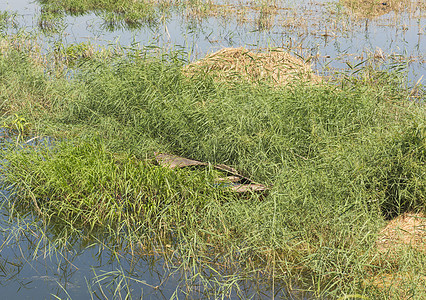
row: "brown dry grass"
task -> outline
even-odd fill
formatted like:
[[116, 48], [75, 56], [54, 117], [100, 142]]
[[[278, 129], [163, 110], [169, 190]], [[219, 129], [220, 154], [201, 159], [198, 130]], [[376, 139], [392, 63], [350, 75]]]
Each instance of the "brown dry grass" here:
[[11, 35], [9, 36], [0, 38], [0, 55], [7, 57], [11, 51], [15, 50], [20, 52], [27, 53], [29, 58], [37, 65], [41, 65], [45, 62], [42, 53], [41, 47], [39, 43], [34, 39], [28, 37], [15, 35]]
[[401, 246], [410, 246], [422, 252], [426, 252], [426, 217], [420, 213], [406, 213], [401, 215], [389, 222], [385, 228], [380, 232], [377, 244], [378, 250], [381, 252], [394, 251]]
[[391, 12], [401, 12], [405, 10], [409, 10], [416, 9], [421, 5], [423, 0], [341, 0], [342, 4], [349, 8], [355, 16], [365, 18], [369, 18], [381, 16]]
[[[374, 286], [379, 289], [393, 299], [411, 299], [416, 296], [411, 293], [416, 290], [418, 294], [426, 293], [426, 276], [423, 265], [426, 255], [426, 218], [424, 214], [418, 213], [405, 213], [392, 220], [382, 229], [376, 242], [377, 250], [380, 252], [378, 258], [383, 271], [375, 275], [371, 274], [371, 277], [366, 279], [365, 284]], [[408, 268], [406, 262], [407, 260], [411, 261]], [[412, 264], [417, 261], [417, 265]]]
[[291, 83], [301, 82], [320, 83], [322, 78], [313, 73], [309, 64], [281, 49], [269, 50], [265, 52], [253, 52], [241, 47], [239, 48], [225, 48], [207, 56], [200, 60], [190, 64], [184, 69], [184, 74], [191, 76], [203, 74], [208, 74], [212, 75], [218, 80], [224, 82], [229, 82], [241, 80], [256, 84], [260, 82], [271, 84], [274, 86], [284, 86]]

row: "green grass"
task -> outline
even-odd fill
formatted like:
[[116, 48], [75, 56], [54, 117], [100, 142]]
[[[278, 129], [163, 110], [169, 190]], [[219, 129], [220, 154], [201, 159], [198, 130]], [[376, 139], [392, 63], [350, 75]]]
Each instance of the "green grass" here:
[[142, 22], [155, 20], [156, 12], [156, 5], [151, 1], [124, 1], [106, 0], [102, 1], [90, 0], [77, 1], [71, 0], [64, 1], [48, 0], [39, 0], [39, 2], [42, 7], [42, 14], [45, 16], [54, 15], [64, 11], [74, 15], [79, 15], [91, 12], [95, 12], [112, 16], [107, 13], [112, 13], [116, 15], [118, 21], [122, 21], [130, 25], [134, 24], [138, 24]]
[[56, 0], [37, 0], [42, 8], [40, 20], [40, 27], [45, 30], [55, 31], [55, 29], [58, 25], [54, 21], [58, 21], [63, 16], [64, 12], [73, 15], [81, 15], [89, 13], [94, 13], [101, 16], [105, 22], [104, 24], [106, 29], [114, 30], [114, 28], [125, 26], [129, 28], [137, 28], [146, 24], [150, 25], [157, 24], [174, 10], [185, 10], [189, 9], [193, 15], [208, 15], [210, 9], [214, 8], [212, 1], [202, 1], [184, 0], [186, 1], [140, 0], [136, 1], [130, 0], [121, 1], [111, 0], [77, 0], [79, 1], [71, 0], [62, 1]]
[[[267, 281], [286, 286], [296, 281], [298, 287], [310, 291], [315, 297], [338, 297], [350, 294], [360, 294], [373, 298], [398, 298], [400, 294], [375, 287], [369, 281], [374, 275], [404, 270], [413, 275], [406, 283], [415, 299], [424, 297], [422, 267], [425, 263], [425, 254], [411, 249], [399, 252], [397, 261], [376, 251], [377, 235], [387, 219], [407, 211], [425, 211], [425, 119], [424, 98], [417, 102], [409, 100], [410, 91], [401, 80], [403, 74], [364, 69], [342, 81], [339, 85], [325, 84], [317, 86], [302, 85], [276, 89], [262, 84], [254, 86], [244, 82], [218, 83], [207, 76], [185, 77], [182, 72], [184, 53], [168, 53], [158, 57], [143, 51], [130, 52], [126, 55], [87, 59], [76, 67], [72, 78], [67, 80], [64, 75], [50, 76], [43, 66], [21, 51], [10, 49], [0, 59], [0, 95], [4, 117], [16, 113], [30, 123], [33, 135], [55, 137], [59, 140], [51, 145], [34, 147], [10, 146], [2, 151], [3, 186], [15, 192], [10, 204], [19, 212], [32, 211], [48, 224], [61, 224], [62, 232], [105, 228], [111, 232], [120, 232], [134, 244], [151, 242], [157, 251], [169, 243], [172, 250], [162, 253], [169, 261], [186, 272], [188, 282], [199, 280], [217, 296], [237, 286], [238, 280], [259, 271]], [[162, 151], [204, 161], [231, 165], [255, 180], [273, 186], [268, 196], [249, 195], [238, 197], [210, 184], [218, 174], [208, 168], [197, 170], [170, 170], [152, 164], [153, 151]], [[221, 273], [216, 282], [209, 279], [206, 269]]]

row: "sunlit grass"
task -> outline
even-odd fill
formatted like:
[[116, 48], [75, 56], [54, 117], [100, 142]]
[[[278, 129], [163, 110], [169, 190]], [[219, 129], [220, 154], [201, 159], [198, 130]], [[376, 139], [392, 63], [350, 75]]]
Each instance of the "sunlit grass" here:
[[[412, 101], [410, 88], [404, 85], [403, 74], [366, 68], [355, 70], [336, 84], [307, 85], [303, 84], [274, 88], [260, 82], [256, 85], [236, 80], [224, 84], [207, 75], [187, 77], [183, 72], [185, 54], [176, 52], [155, 56], [146, 51], [130, 51], [127, 55], [93, 56], [76, 65], [73, 76], [67, 79], [63, 73], [53, 76], [19, 48], [11, 47], [0, 58], [0, 93], [4, 115], [16, 113], [30, 123], [33, 135], [57, 137], [57, 141], [37, 147], [14, 142], [2, 151], [3, 187], [14, 193], [9, 202], [17, 213], [32, 212], [48, 225], [54, 224], [63, 239], [71, 232], [104, 230], [135, 245], [149, 245], [185, 274], [188, 283], [200, 283], [216, 295], [228, 295], [230, 289], [237, 287], [241, 278], [255, 278], [259, 273], [269, 282], [290, 286], [295, 280], [298, 288], [307, 290], [317, 297], [336, 297], [348, 294], [361, 294], [375, 298], [398, 295], [394, 291], [388, 295], [370, 279], [399, 269], [414, 275], [420, 271], [425, 255], [412, 249], [398, 252], [398, 260], [377, 252], [377, 234], [388, 219], [407, 211], [425, 211], [425, 113], [423, 100]], [[153, 164], [153, 151], [167, 152], [212, 163], [226, 163], [257, 181], [272, 186], [270, 194], [264, 197], [254, 194], [238, 197], [213, 185], [216, 173], [209, 168], [172, 170]], [[422, 276], [412, 276], [409, 283], [416, 298], [424, 296]], [[78, 47], [68, 49], [73, 56], [81, 53]]]

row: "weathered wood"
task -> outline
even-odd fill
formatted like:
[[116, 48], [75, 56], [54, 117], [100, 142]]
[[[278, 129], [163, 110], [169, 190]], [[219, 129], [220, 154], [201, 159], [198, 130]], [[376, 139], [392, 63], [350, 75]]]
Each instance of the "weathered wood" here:
[[[219, 164], [212, 167], [225, 172], [232, 175], [227, 177], [217, 178], [216, 181], [219, 185], [223, 185], [231, 190], [231, 191], [239, 193], [256, 192], [264, 192], [270, 189], [262, 184], [255, 183], [250, 179], [246, 177], [239, 174], [237, 170], [229, 166], [223, 164]], [[177, 155], [165, 154], [155, 152], [155, 158], [157, 162], [160, 166], [167, 167], [172, 169], [176, 168], [180, 168], [194, 166], [206, 166], [210, 165], [207, 163], [178, 156]]]
[[241, 181], [242, 178], [238, 176], [226, 176], [228, 177], [218, 178], [215, 180], [218, 182], [237, 182]]
[[199, 165], [201, 166], [205, 166], [209, 164], [195, 160], [193, 160], [178, 156], [174, 155], [166, 154], [154, 153], [155, 155], [156, 160], [159, 165], [173, 169], [177, 167], [182, 168], [182, 167], [195, 166]]
[[252, 192], [263, 192], [268, 190], [269, 189], [265, 186], [261, 184], [249, 183], [251, 184], [245, 184], [229, 186], [231, 187], [229, 188], [235, 192], [241, 193]]

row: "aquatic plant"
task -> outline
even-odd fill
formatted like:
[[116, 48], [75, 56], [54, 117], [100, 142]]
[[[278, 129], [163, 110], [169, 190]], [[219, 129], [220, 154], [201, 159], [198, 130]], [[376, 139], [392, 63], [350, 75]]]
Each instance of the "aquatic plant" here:
[[[406, 290], [385, 290], [376, 284], [376, 277], [399, 269], [411, 274], [401, 281], [401, 287], [411, 286], [410, 295], [424, 297], [424, 277], [419, 268], [425, 264], [425, 254], [407, 245], [399, 252], [389, 255], [378, 250], [377, 238], [387, 219], [406, 212], [425, 212], [425, 113], [423, 101], [410, 101], [411, 88], [403, 84], [402, 73], [355, 67], [335, 83], [315, 85], [298, 82], [291, 85], [271, 87], [267, 84], [235, 80], [223, 83], [207, 72], [200, 76], [184, 75], [185, 53], [174, 52], [158, 54], [143, 50], [130, 51], [125, 55], [94, 57], [79, 64], [73, 77], [51, 76], [21, 50], [9, 47], [7, 54], [0, 56], [0, 97], [6, 100], [2, 108], [8, 114], [16, 113], [32, 123], [35, 135], [57, 137], [56, 143], [42, 146], [12, 145], [2, 151], [3, 186], [13, 195], [8, 199], [16, 212], [34, 214], [48, 226], [54, 221], [62, 237], [81, 231], [85, 233], [101, 229], [113, 236], [120, 236], [132, 245], [152, 245], [153, 252], [161, 253], [167, 262], [181, 272], [189, 286], [197, 283], [217, 297], [239, 287], [242, 278], [256, 278], [260, 273], [273, 287], [284, 286], [291, 291], [306, 290], [316, 297], [335, 297], [358, 294], [374, 297], [396, 297], [406, 295]], [[239, 197], [211, 184], [217, 175], [211, 168], [173, 170], [155, 165], [152, 159], [154, 151], [161, 151], [204, 161], [230, 165], [259, 182], [272, 186], [270, 194], [263, 198], [254, 193]], [[17, 93], [16, 84], [22, 85]]]

